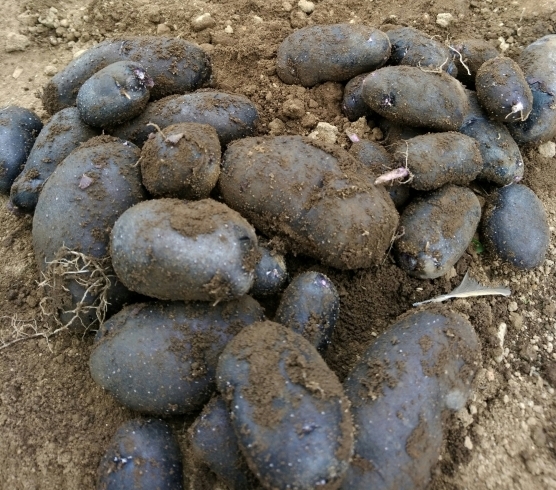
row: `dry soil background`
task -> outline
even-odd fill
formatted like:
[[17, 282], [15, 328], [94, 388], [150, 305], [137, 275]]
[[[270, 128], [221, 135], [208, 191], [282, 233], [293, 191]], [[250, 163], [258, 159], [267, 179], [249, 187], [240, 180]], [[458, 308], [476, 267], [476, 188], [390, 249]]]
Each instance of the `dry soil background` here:
[[[115, 33], [158, 34], [184, 37], [199, 43], [212, 55], [217, 89], [245, 94], [260, 106], [261, 119], [260, 133], [309, 134], [320, 120], [336, 126], [340, 130], [339, 144], [348, 145], [343, 131], [350, 125], [339, 110], [340, 85], [330, 83], [308, 90], [283, 84], [275, 75], [274, 60], [277, 46], [293, 29], [314, 23], [358, 22], [376, 26], [391, 24], [415, 26], [442, 40], [482, 36], [514, 58], [531, 40], [556, 31], [556, 1], [448, 0], [314, 0], [313, 12], [306, 2], [271, 0], [225, 0], [206, 2], [187, 0], [148, 0], [75, 2], [3, 0], [0, 21], [0, 105], [19, 104], [46, 116], [36, 95], [51, 74], [65, 65], [76, 52]], [[473, 401], [451, 420], [446, 447], [434, 472], [433, 489], [525, 489], [556, 488], [556, 439], [554, 389], [556, 385], [556, 308], [554, 271], [556, 250], [552, 244], [545, 265], [528, 273], [517, 272], [471, 249], [457, 265], [454, 277], [428, 281], [411, 280], [388, 261], [377, 269], [341, 274], [302, 259], [289, 260], [293, 271], [309, 267], [323, 270], [337, 283], [342, 299], [342, 315], [327, 360], [342, 378], [364, 348], [365, 344], [415, 302], [452, 289], [467, 270], [484, 283], [503, 283], [513, 289], [510, 298], [493, 297], [453, 301], [451, 306], [469, 317], [482, 339], [484, 362]], [[96, 467], [106, 444], [120, 423], [134, 415], [121, 407], [91, 381], [87, 365], [92, 340], [64, 332], [52, 338], [49, 345], [42, 339], [28, 340], [0, 350], [0, 489], [93, 489]], [[0, 341], [14, 340], [15, 329], [33, 323], [38, 313], [37, 272], [30, 242], [31, 218], [13, 216], [6, 208], [6, 198], [0, 197]], [[548, 212], [552, 233], [556, 224], [556, 159], [541, 156], [535, 147], [522, 149], [526, 164], [525, 182], [540, 196]], [[173, 425], [184, 444], [188, 419], [173, 419]], [[208, 12], [213, 20], [200, 31], [191, 20]], [[439, 13], [451, 13], [453, 18], [447, 28], [435, 24]], [[287, 110], [291, 99], [301, 109], [299, 117]], [[23, 51], [6, 52], [4, 43], [18, 45]], [[375, 129], [371, 137], [381, 137]]]

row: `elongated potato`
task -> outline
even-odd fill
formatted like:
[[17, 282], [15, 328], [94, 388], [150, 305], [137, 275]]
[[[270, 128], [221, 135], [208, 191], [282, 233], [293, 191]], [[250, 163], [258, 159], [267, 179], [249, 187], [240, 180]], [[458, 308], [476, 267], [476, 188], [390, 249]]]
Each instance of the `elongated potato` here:
[[470, 88], [474, 87], [476, 74], [481, 65], [490, 59], [500, 56], [497, 49], [488, 42], [483, 39], [460, 39], [453, 42], [452, 47], [452, 54], [458, 70], [457, 78], [466, 86]]

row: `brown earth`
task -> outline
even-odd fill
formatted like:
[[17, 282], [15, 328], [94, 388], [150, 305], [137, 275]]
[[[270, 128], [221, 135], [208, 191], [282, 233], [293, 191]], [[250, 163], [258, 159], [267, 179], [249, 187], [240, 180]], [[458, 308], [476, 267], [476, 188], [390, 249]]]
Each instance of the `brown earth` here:
[[[412, 3], [399, 0], [317, 0], [313, 14], [304, 14], [293, 0], [224, 0], [217, 2], [162, 0], [131, 0], [123, 2], [62, 2], [54, 0], [4, 0], [0, 24], [0, 107], [12, 103], [31, 108], [47, 120], [37, 95], [48, 79], [44, 72], [62, 68], [76, 52], [106, 37], [120, 33], [177, 35], [197, 42], [211, 53], [218, 89], [244, 94], [260, 106], [262, 123], [259, 133], [309, 134], [320, 120], [335, 125], [340, 131], [339, 144], [348, 145], [342, 130], [354, 127], [340, 113], [341, 86], [329, 83], [310, 89], [282, 84], [275, 74], [276, 47], [293, 29], [312, 23], [358, 22], [377, 27], [387, 24], [416, 26], [441, 40], [478, 36], [508, 48], [505, 54], [514, 58], [527, 43], [556, 30], [556, 2], [549, 0], [418, 0]], [[311, 267], [331, 275], [341, 294], [341, 318], [326, 360], [342, 379], [369, 341], [416, 301], [422, 301], [457, 286], [467, 269], [484, 284], [506, 284], [513, 291], [511, 297], [491, 297], [451, 301], [451, 308], [468, 316], [482, 340], [484, 365], [471, 403], [451, 419], [445, 450], [434, 472], [433, 489], [525, 489], [556, 488], [556, 432], [555, 421], [556, 353], [552, 350], [556, 333], [556, 304], [554, 270], [556, 250], [552, 244], [544, 265], [528, 273], [518, 272], [485, 254], [469, 249], [450, 275], [430, 282], [412, 279], [388, 261], [380, 267], [357, 272], [342, 273], [324, 268], [308, 259], [288, 258], [291, 272]], [[87, 365], [92, 339], [62, 332], [49, 339], [28, 339], [10, 346], [0, 345], [0, 489], [93, 489], [96, 469], [107, 443], [120, 424], [135, 414], [121, 407], [91, 380]], [[34, 323], [39, 317], [38, 272], [30, 240], [31, 218], [14, 216], [6, 208], [7, 198], [0, 197], [0, 339], [4, 344], [44, 326]], [[535, 147], [521, 149], [526, 163], [525, 181], [539, 196], [547, 209], [552, 233], [556, 224], [556, 175], [554, 159], [541, 156]], [[2, 46], [9, 32], [22, 32], [32, 41], [23, 52], [6, 53]], [[45, 19], [49, 7], [57, 8], [57, 20], [68, 19], [57, 29], [40, 27], [30, 15], [17, 19], [26, 10]], [[200, 31], [193, 31], [191, 18], [210, 11], [216, 24]], [[179, 419], [172, 422], [183, 444], [190, 420]], [[435, 23], [437, 13], [451, 13], [455, 20], [445, 29]], [[507, 330], [502, 348], [499, 337], [505, 324]], [[380, 137], [380, 130], [365, 130], [374, 137]]]

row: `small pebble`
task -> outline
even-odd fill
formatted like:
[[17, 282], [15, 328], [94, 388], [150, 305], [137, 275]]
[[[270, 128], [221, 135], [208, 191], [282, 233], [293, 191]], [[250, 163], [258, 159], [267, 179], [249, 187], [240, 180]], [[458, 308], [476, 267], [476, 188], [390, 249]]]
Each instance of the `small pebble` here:
[[16, 67], [16, 68], [12, 74], [12, 77], [15, 79], [20, 78], [18, 77], [22, 74], [23, 70], [21, 67]]
[[58, 70], [55, 66], [51, 65], [47, 65], [44, 69], [44, 74], [47, 76], [51, 77], [55, 75], [58, 71]]
[[298, 119], [302, 118], [305, 113], [305, 109], [303, 101], [298, 99], [292, 99], [285, 101], [282, 107], [282, 111], [285, 116], [291, 119]]
[[338, 133], [339, 132], [337, 127], [325, 122], [319, 122], [315, 130], [309, 134], [309, 138], [318, 140], [326, 143], [335, 144], [337, 139]]
[[540, 145], [539, 144], [538, 150], [541, 155], [548, 158], [553, 158], [556, 154], [556, 143], [552, 142], [553, 141], [549, 141]]
[[298, 6], [304, 13], [309, 14], [313, 12], [315, 8], [315, 6], [313, 2], [306, 0], [299, 0], [298, 5]]
[[30, 45], [30, 41], [28, 37], [24, 35], [11, 32], [6, 35], [5, 51], [9, 53], [10, 52], [25, 51], [28, 46]]
[[167, 25], [163, 23], [157, 26], [157, 35], [165, 35], [170, 33], [171, 32], [171, 28]]
[[436, 20], [436, 24], [440, 25], [442, 27], [447, 27], [453, 22], [454, 18], [452, 14], [448, 13], [439, 13], [437, 16]]
[[197, 32], [201, 31], [205, 29], [213, 27], [216, 25], [216, 21], [212, 18], [210, 13], [205, 13], [193, 19], [191, 22], [192, 29]]
[[228, 24], [224, 30], [225, 32], [229, 34], [233, 34], [234, 30], [233, 30], [232, 26], [229, 25]]

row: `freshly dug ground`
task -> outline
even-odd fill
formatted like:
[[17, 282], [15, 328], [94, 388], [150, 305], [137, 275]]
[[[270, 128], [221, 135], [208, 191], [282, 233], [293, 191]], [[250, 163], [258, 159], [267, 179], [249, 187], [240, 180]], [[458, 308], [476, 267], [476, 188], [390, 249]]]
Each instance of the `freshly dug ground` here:
[[[527, 43], [556, 30], [556, 2], [549, 0], [415, 0], [314, 0], [314, 12], [305, 14], [294, 0], [225, 0], [215, 1], [141, 0], [111, 1], [3, 0], [0, 21], [0, 106], [16, 104], [33, 109], [46, 120], [38, 94], [52, 73], [62, 68], [76, 52], [114, 34], [164, 34], [194, 40], [211, 53], [215, 75], [214, 88], [246, 95], [260, 107], [261, 122], [258, 134], [309, 134], [321, 120], [339, 128], [339, 144], [349, 145], [344, 130], [351, 126], [340, 110], [341, 85], [329, 83], [310, 89], [284, 85], [275, 74], [276, 47], [292, 30], [310, 24], [357, 22], [374, 26], [409, 25], [423, 30], [441, 41], [472, 37], [485, 38], [514, 58]], [[510, 297], [487, 297], [451, 301], [450, 308], [467, 316], [478, 331], [483, 347], [484, 368], [480, 373], [475, 394], [468, 407], [450, 419], [446, 447], [434, 471], [431, 489], [525, 489], [556, 488], [556, 408], [554, 393], [556, 386], [556, 318], [555, 275], [556, 248], [552, 244], [545, 263], [527, 274], [513, 270], [472, 246], [454, 269], [453, 277], [424, 281], [409, 278], [388, 259], [379, 267], [364, 271], [339, 273], [302, 257], [287, 257], [291, 273], [310, 268], [329, 275], [341, 293], [341, 316], [326, 360], [342, 379], [369, 342], [414, 303], [448, 291], [458, 284], [466, 271], [485, 284], [505, 284], [513, 290]], [[31, 246], [31, 218], [12, 215], [6, 208], [7, 198], [0, 197], [0, 462], [0, 489], [94, 489], [96, 468], [105, 447], [120, 423], [136, 415], [118, 405], [91, 380], [87, 365], [93, 337], [61, 332], [47, 341], [35, 338], [5, 345], [45, 326], [39, 322], [39, 276]], [[540, 155], [537, 146], [522, 149], [526, 165], [524, 182], [538, 194], [547, 209], [552, 233], [556, 224], [556, 159]], [[4, 44], [11, 32], [24, 34], [30, 43], [20, 51], [5, 53]], [[190, 418], [171, 419], [181, 443], [185, 443]], [[191, 20], [208, 11], [215, 21], [205, 29], [194, 31]], [[37, 23], [33, 14], [58, 19], [58, 30]], [[453, 14], [447, 28], [436, 23], [438, 13]], [[369, 137], [380, 138], [380, 131], [367, 129]]]

